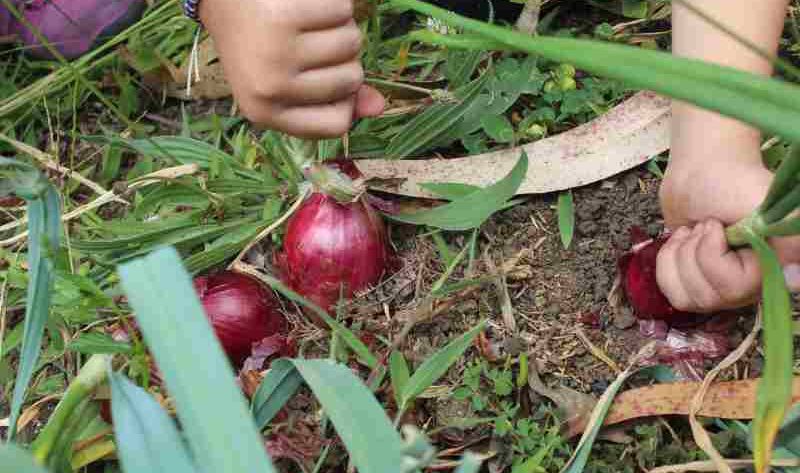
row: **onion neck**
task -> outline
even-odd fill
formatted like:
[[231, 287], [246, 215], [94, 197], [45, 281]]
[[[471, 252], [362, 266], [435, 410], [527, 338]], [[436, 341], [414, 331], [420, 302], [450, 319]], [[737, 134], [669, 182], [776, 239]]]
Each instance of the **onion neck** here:
[[347, 203], [356, 201], [365, 191], [364, 187], [360, 180], [354, 180], [350, 178], [343, 173], [321, 163], [314, 163], [307, 168], [306, 175], [313, 185], [315, 190], [324, 194], [332, 197], [340, 203]]
[[761, 213], [757, 211], [725, 229], [725, 234], [729, 245], [733, 247], [739, 247], [748, 245], [748, 241], [747, 235], [755, 234], [763, 237], [767, 236], [765, 231], [766, 227], [766, 223]]

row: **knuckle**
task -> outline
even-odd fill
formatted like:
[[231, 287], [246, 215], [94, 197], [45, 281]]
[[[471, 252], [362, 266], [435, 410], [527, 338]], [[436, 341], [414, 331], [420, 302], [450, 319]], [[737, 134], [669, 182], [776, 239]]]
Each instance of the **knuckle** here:
[[360, 88], [364, 81], [365, 75], [364, 71], [362, 67], [359, 63], [354, 63], [356, 64], [348, 68], [348, 86], [349, 92], [354, 93]]
[[337, 0], [335, 3], [335, 10], [338, 15], [343, 19], [350, 19], [353, 17], [355, 9], [354, 4], [354, 0]]
[[355, 26], [347, 28], [343, 43], [347, 49], [348, 53], [355, 55], [361, 51], [363, 44], [363, 37], [361, 32], [359, 28]]

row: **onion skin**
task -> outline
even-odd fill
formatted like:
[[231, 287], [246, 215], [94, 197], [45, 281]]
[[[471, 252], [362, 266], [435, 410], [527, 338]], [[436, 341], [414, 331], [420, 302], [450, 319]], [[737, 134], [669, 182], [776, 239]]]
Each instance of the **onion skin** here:
[[278, 260], [285, 281], [290, 288], [330, 313], [340, 298], [349, 299], [356, 293], [377, 284], [389, 266], [391, 258], [385, 224], [372, 207], [362, 199], [347, 203], [341, 203], [319, 191], [311, 194], [288, 221], [282, 252]]
[[253, 344], [273, 335], [284, 332], [286, 328], [286, 322], [279, 310], [278, 301], [274, 293], [253, 277], [232, 271], [226, 271], [207, 276], [201, 276], [194, 279], [194, 287], [202, 303], [207, 316], [224, 350], [234, 365], [238, 366], [250, 355]]
[[[688, 326], [704, 322], [706, 317], [702, 315], [680, 311], [671, 305], [657, 283], [656, 266], [658, 252], [668, 239], [665, 235], [660, 237], [636, 243], [632, 249], [620, 258], [619, 265], [623, 288], [627, 299], [632, 307], [637, 318], [646, 319], [664, 320], [671, 326]], [[639, 240], [636, 233], [632, 231], [634, 241]]]

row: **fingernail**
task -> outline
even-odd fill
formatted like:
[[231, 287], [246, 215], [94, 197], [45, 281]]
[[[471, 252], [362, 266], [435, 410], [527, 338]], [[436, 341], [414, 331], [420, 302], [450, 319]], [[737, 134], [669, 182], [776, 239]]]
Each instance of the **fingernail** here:
[[789, 264], [783, 268], [784, 275], [786, 283], [789, 289], [793, 292], [800, 291], [800, 264]]
[[673, 238], [683, 238], [691, 234], [691, 230], [688, 228], [684, 226], [682, 226], [676, 230], [673, 236]]

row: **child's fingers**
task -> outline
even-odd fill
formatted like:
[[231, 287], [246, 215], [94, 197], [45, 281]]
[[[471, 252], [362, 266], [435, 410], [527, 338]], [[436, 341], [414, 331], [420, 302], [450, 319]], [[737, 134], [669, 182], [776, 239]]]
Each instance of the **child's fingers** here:
[[331, 104], [291, 107], [277, 111], [270, 121], [269, 126], [294, 136], [317, 139], [338, 137], [349, 131], [354, 118], [354, 106], [355, 98], [351, 97]]
[[331, 29], [309, 32], [300, 35], [297, 41], [296, 56], [300, 62], [300, 72], [320, 68], [329, 67], [349, 62], [357, 58], [361, 52], [362, 42], [361, 32], [352, 19], [347, 25]]
[[275, 4], [280, 4], [290, 12], [291, 17], [295, 19], [298, 30], [303, 31], [312, 31], [333, 28], [344, 25], [353, 19], [354, 11], [354, 4], [353, 0], [325, 0], [323, 3], [318, 0], [286, 0], [288, 1], [271, 2]]
[[377, 90], [372, 87], [363, 84], [357, 93], [355, 101], [355, 118], [379, 116], [384, 111], [386, 102], [382, 94]]
[[677, 258], [676, 263], [681, 280], [691, 300], [691, 306], [683, 309], [697, 312], [710, 312], [721, 305], [722, 299], [710, 282], [698, 264], [699, 256], [699, 247], [705, 232], [705, 223], [700, 223], [694, 227], [689, 237], [682, 243], [677, 251]]
[[697, 259], [698, 264], [708, 280], [724, 300], [733, 305], [739, 305], [756, 300], [760, 285], [760, 273], [757, 258], [751, 250], [745, 250], [733, 251], [728, 245], [722, 224], [714, 219], [705, 223], [706, 228], [698, 248]]
[[682, 244], [689, 236], [691, 232], [687, 227], [680, 227], [675, 231], [661, 248], [657, 256], [656, 269], [657, 282], [660, 288], [671, 304], [674, 307], [680, 310], [685, 310], [692, 305], [691, 299], [684, 285], [677, 265], [678, 257], [678, 252]]
[[364, 73], [361, 65], [357, 60], [337, 66], [303, 72], [293, 79], [282, 101], [299, 105], [312, 105], [336, 102], [354, 96], [364, 82]]

